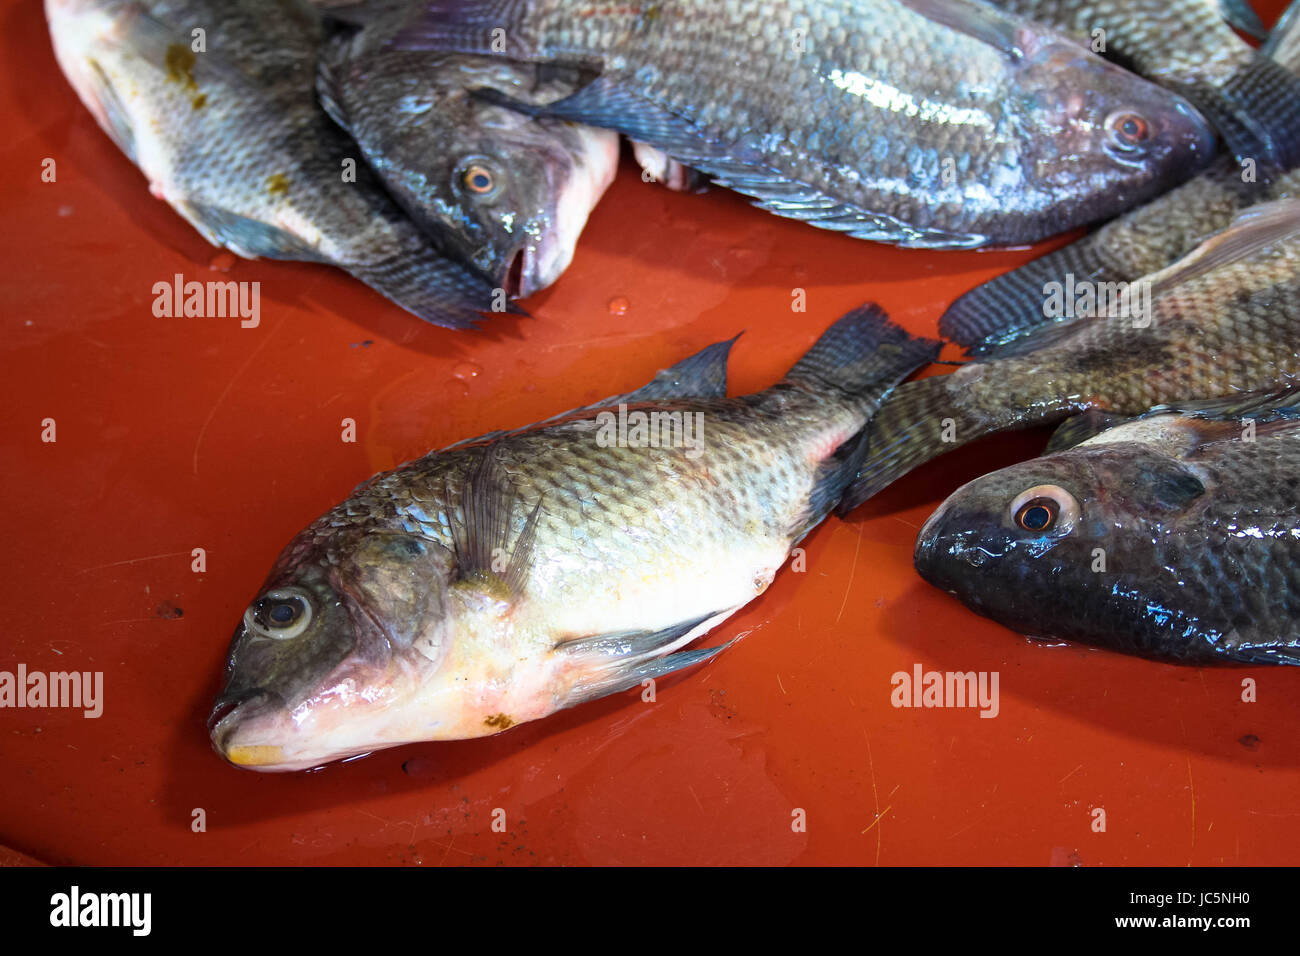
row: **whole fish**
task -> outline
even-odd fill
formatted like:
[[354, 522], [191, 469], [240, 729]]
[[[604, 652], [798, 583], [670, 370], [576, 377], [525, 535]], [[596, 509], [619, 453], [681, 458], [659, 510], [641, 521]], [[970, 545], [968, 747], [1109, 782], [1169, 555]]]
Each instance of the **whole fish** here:
[[597, 76], [574, 95], [544, 106], [512, 102], [517, 109], [619, 130], [751, 197], [769, 211], [862, 238], [935, 248], [1030, 242], [1123, 211], [1186, 178], [1212, 156], [1212, 133], [1188, 102], [1103, 61], [1064, 36], [970, 0], [793, 0], [774, 6], [751, 0], [638, 0], [615, 4], [586, 0], [434, 0], [394, 41], [403, 48], [495, 54], [589, 70]]
[[568, 265], [587, 216], [615, 176], [619, 154], [618, 134], [553, 118], [534, 118], [471, 94], [473, 90], [492, 89], [529, 103], [545, 103], [566, 97], [580, 86], [576, 73], [498, 59], [393, 50], [387, 45], [405, 16], [404, 3], [331, 42], [322, 57], [318, 90], [328, 111], [357, 142], [368, 162], [414, 221], [511, 296], [526, 296], [553, 283]]
[[289, 543], [246, 613], [229, 650], [225, 686], [208, 724], [215, 748], [238, 766], [287, 771], [402, 743], [485, 736], [709, 659], [719, 648], [680, 650], [765, 591], [794, 544], [823, 520], [858, 467], [865, 422], [892, 385], [937, 354], [938, 343], [913, 338], [888, 322], [876, 307], [864, 307], [836, 322], [776, 386], [752, 395], [725, 398], [727, 341], [660, 373], [648, 386], [513, 432], [498, 432], [446, 448], [370, 479]]
[[854, 507], [917, 466], [949, 450], [993, 433], [1058, 421], [1087, 410], [1131, 416], [1163, 403], [1215, 398], [1239, 392], [1285, 388], [1300, 376], [1300, 199], [1258, 204], [1242, 213], [1232, 227], [1209, 240], [1170, 267], [1119, 289], [1084, 286], [1073, 301], [1070, 289], [1054, 290], [1057, 309], [1079, 301], [1082, 319], [1041, 328], [949, 374], [910, 382], [892, 393], [872, 422], [868, 454], [859, 477], [843, 497], [842, 511]]
[[[1100, 282], [1130, 282], [1169, 266], [1211, 236], [1229, 227], [1238, 212], [1257, 202], [1300, 197], [1300, 167], [1267, 179], [1259, 170], [1225, 157], [1191, 180], [1104, 225], [1079, 240], [992, 279], [956, 299], [940, 319], [940, 334], [966, 347], [968, 354], [981, 355], [1051, 320], [1042, 307], [1046, 288], [1053, 283], [1065, 284], [1072, 278]], [[1300, 46], [1278, 43], [1269, 48], [1271, 57], [1292, 72], [1300, 76]]]
[[1218, 0], [991, 0], [1000, 8], [1062, 29], [1158, 83], [1187, 97], [1214, 123], [1237, 158], [1250, 158], [1263, 165], [1284, 171], [1300, 162], [1300, 78], [1252, 48], [1234, 33], [1225, 16], [1249, 27], [1251, 32], [1262, 32], [1244, 0], [1232, 0], [1229, 6]]
[[492, 284], [440, 253], [398, 207], [359, 160], [358, 151], [314, 101], [316, 54], [323, 37], [319, 17], [309, 4], [284, 0], [267, 3], [243, 0], [45, 0], [51, 35], [60, 67], [102, 128], [149, 179], [151, 191], [170, 205], [211, 242], [242, 256], [320, 262], [339, 266], [420, 318], [453, 328], [473, 325], [494, 305]]
[[948, 498], [923, 527], [916, 545], [915, 564], [923, 578], [1008, 628], [1034, 637], [1071, 640], [1148, 657], [1189, 664], [1242, 663], [1300, 665], [1300, 393], [1266, 401], [1273, 414], [1250, 414], [1235, 397], [1220, 414], [1172, 409], [1109, 429], [1070, 450], [1008, 467], [967, 484]]

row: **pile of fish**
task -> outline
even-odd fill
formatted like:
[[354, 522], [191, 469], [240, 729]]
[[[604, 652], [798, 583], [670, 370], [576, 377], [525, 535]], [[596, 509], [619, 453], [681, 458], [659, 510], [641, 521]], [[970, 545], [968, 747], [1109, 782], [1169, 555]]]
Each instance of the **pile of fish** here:
[[243, 256], [307, 260], [339, 265], [423, 319], [460, 328], [554, 282], [568, 265], [587, 217], [615, 175], [622, 132], [653, 177], [681, 189], [705, 176], [752, 197], [766, 210], [858, 237], [932, 249], [1022, 244], [1112, 217], [1162, 193], [1211, 160], [1212, 129], [1188, 100], [1099, 57], [1066, 34], [972, 0], [788, 0], [769, 9], [745, 0], [699, 0], [611, 5], [588, 0], [432, 3], [410, 0], [313, 5], [302, 0], [45, 0], [58, 62], [87, 107], [163, 198], [211, 241]]
[[1300, 16], [1293, 8], [1269, 34], [1242, 0], [670, 0], [610, 4], [596, 0], [45, 0], [58, 61], [85, 105], [162, 197], [211, 241], [241, 255], [332, 263], [427, 321], [464, 328], [555, 282], [570, 263], [586, 220], [616, 174], [623, 136], [650, 178], [680, 190], [708, 181], [750, 196], [761, 209], [855, 238], [933, 249], [1023, 244], [1091, 224], [1095, 231], [961, 296], [938, 325], [971, 359], [952, 373], [903, 381], [938, 358], [940, 342], [910, 336], [869, 305], [838, 320], [777, 385], [755, 395], [726, 396], [727, 341], [659, 373], [647, 386], [513, 430], [466, 440], [368, 480], [286, 546], [237, 629], [209, 727], [214, 746], [232, 763], [261, 770], [296, 770], [402, 743], [483, 736], [708, 660], [722, 648], [685, 649], [764, 591], [797, 543], [833, 512], [843, 515], [940, 453], [1004, 430], [1058, 424], [1043, 457], [1002, 469], [958, 489], [921, 530], [914, 559], [922, 577], [1012, 630], [1185, 663], [1300, 664]]

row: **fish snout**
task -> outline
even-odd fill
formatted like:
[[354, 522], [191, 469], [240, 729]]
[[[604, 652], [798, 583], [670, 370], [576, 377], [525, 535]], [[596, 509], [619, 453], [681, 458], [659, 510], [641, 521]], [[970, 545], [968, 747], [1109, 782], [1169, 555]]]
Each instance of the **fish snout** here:
[[234, 739], [241, 728], [247, 726], [250, 720], [275, 709], [281, 702], [278, 696], [264, 689], [258, 688], [234, 694], [223, 693], [214, 704], [207, 721], [211, 741], [215, 750], [231, 763], [240, 766], [255, 766], [278, 763], [282, 756], [281, 747], [239, 744]]
[[1217, 137], [1209, 122], [1188, 100], [1178, 97], [1173, 110], [1169, 111], [1163, 133], [1171, 152], [1176, 156], [1189, 156], [1197, 166], [1206, 165], [1215, 154], [1217, 147]]

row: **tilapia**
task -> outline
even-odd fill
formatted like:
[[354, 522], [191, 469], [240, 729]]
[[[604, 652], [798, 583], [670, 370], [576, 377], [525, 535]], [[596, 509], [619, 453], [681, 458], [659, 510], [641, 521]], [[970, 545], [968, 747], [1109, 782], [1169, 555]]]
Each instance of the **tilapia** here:
[[951, 373], [907, 383], [892, 394], [871, 423], [868, 454], [859, 477], [843, 498], [842, 510], [857, 505], [919, 465], [951, 449], [993, 433], [1053, 422], [1087, 411], [1134, 416], [1160, 404], [1287, 387], [1300, 377], [1300, 199], [1259, 204], [1243, 212], [1233, 226], [1202, 244], [1174, 265], [1126, 286], [1061, 288], [1044, 295], [1044, 308], [1066, 309], [1078, 301], [1080, 318], [1068, 323], [1043, 327]]
[[923, 578], [1006, 627], [1034, 637], [1076, 641], [1147, 657], [1189, 664], [1243, 663], [1300, 665], [1300, 392], [1247, 403], [1239, 396], [1213, 409], [1168, 409], [1110, 429], [1069, 450], [1006, 468], [968, 483], [948, 498], [923, 527], [916, 545], [915, 564]]
[[511, 296], [524, 297], [553, 283], [568, 265], [588, 215], [615, 176], [619, 154], [619, 134], [548, 117], [534, 118], [471, 94], [475, 90], [492, 89], [528, 103], [546, 103], [570, 95], [580, 84], [577, 73], [493, 58], [400, 51], [388, 48], [396, 27], [405, 21], [405, 2], [364, 23], [364, 28], [342, 34], [328, 44], [320, 65], [319, 93], [329, 113], [351, 134], [379, 178], [417, 224]]
[[317, 50], [323, 38], [319, 17], [310, 5], [291, 1], [257, 2], [250, 0], [45, 0], [51, 35], [60, 67], [101, 127], [148, 178], [153, 195], [166, 201], [210, 242], [242, 256], [329, 263], [345, 270], [417, 316], [443, 326], [470, 327], [499, 302], [490, 283], [441, 253], [395, 204], [361, 161], [358, 150], [317, 105], [314, 94]]
[[611, 4], [582, 0], [436, 0], [397, 37], [401, 48], [495, 54], [593, 71], [595, 78], [575, 94], [544, 106], [513, 102], [514, 108], [619, 130], [751, 197], [769, 211], [862, 238], [936, 248], [1025, 243], [1121, 212], [1187, 178], [1213, 155], [1213, 136], [1202, 117], [1184, 100], [1098, 58], [1067, 37], [969, 0], [792, 0], [775, 6], [751, 0], [660, 0]]
[[[1233, 0], [1230, 7], [1218, 0], [990, 0], [1000, 8], [1060, 28], [1148, 78], [1187, 97], [1213, 122], [1235, 155], [1281, 171], [1300, 163], [1300, 78], [1258, 52], [1234, 33], [1224, 16], [1242, 22], [1248, 7], [1244, 0]], [[1259, 33], [1257, 17], [1249, 26]]]
[[937, 354], [938, 343], [911, 337], [873, 307], [863, 307], [836, 322], [778, 384], [762, 392], [727, 399], [725, 368], [731, 342], [719, 343], [661, 373], [647, 386], [516, 431], [497, 432], [451, 446], [372, 478], [295, 538], [278, 558], [261, 592], [246, 611], [229, 650], [225, 684], [209, 722], [213, 745], [232, 763], [261, 770], [292, 770], [401, 743], [483, 737], [704, 661], [720, 648], [682, 649], [765, 591], [793, 546], [827, 516], [860, 462], [864, 424], [891, 386]]
[[[970, 355], [980, 355], [1054, 319], [1041, 308], [1046, 288], [1053, 283], [1066, 284], [1073, 279], [1094, 282], [1130, 282], [1167, 267], [1214, 234], [1228, 228], [1238, 212], [1258, 202], [1300, 197], [1300, 168], [1267, 177], [1258, 168], [1226, 156], [1198, 176], [1150, 202], [1123, 215], [1077, 241], [994, 278], [956, 299], [940, 319], [940, 333], [965, 347]], [[1300, 44], [1288, 46], [1278, 42], [1269, 53], [1290, 71], [1300, 76]]]

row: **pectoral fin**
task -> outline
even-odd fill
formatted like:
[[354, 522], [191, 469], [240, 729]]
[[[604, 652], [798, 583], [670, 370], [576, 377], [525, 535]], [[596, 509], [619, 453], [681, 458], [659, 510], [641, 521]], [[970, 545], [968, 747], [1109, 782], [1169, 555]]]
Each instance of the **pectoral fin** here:
[[689, 642], [732, 613], [732, 609], [689, 620], [658, 631], [632, 631], [598, 635], [567, 641], [556, 646], [555, 652], [566, 656], [582, 676], [570, 687], [560, 706], [567, 708], [634, 687], [649, 679], [655, 679], [708, 660], [735, 642], [739, 637], [717, 647], [670, 653], [664, 653]]

